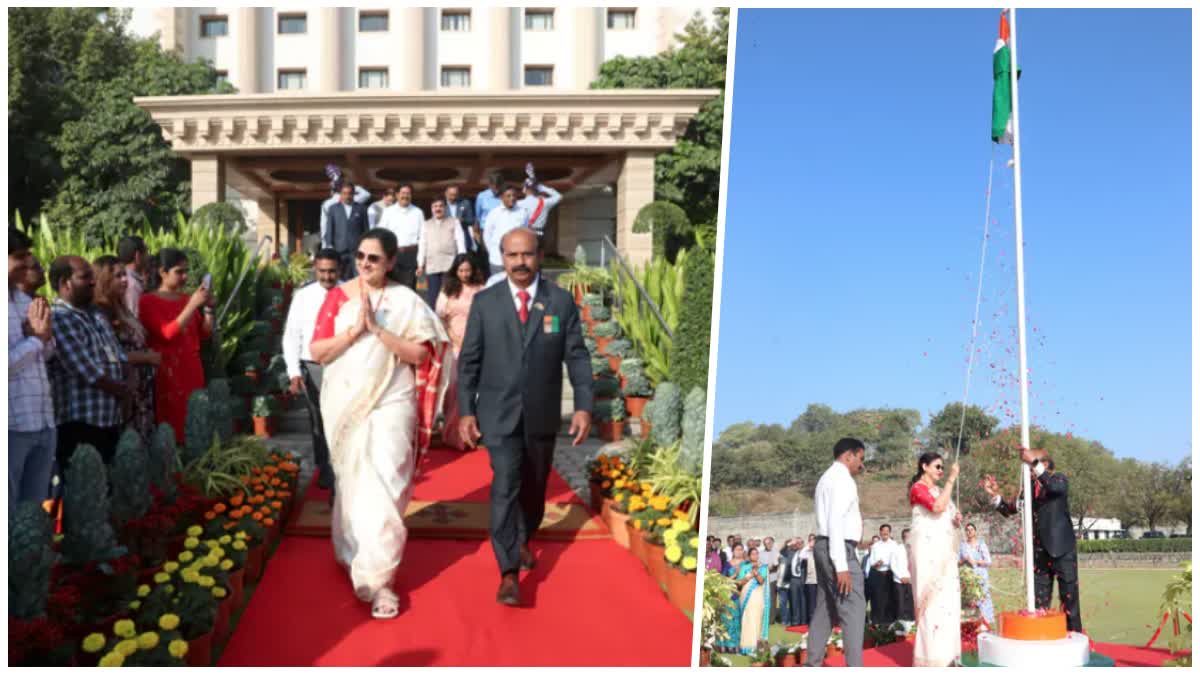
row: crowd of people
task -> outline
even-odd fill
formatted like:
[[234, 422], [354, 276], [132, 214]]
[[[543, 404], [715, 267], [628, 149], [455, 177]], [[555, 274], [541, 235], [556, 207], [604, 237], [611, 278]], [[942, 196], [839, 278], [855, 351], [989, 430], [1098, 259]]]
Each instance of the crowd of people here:
[[[72, 454], [81, 443], [93, 446], [107, 463], [113, 459], [120, 436], [131, 428], [148, 444], [158, 423], [169, 423], [182, 443], [187, 402], [193, 391], [206, 385], [200, 354], [201, 341], [212, 332], [214, 297], [203, 282], [192, 293], [185, 292], [190, 267], [185, 252], [167, 247], [151, 256], [143, 239], [131, 235], [120, 240], [114, 255], [107, 254], [90, 261], [76, 255], [63, 255], [50, 262], [48, 275], [33, 256], [31, 238], [12, 226], [9, 230], [9, 506], [28, 500], [44, 503], [70, 488], [63, 480]], [[40, 294], [48, 281], [50, 300]]]
[[[915, 628], [914, 666], [947, 666], [959, 661], [961, 648], [960, 626], [963, 615], [962, 575], [974, 575], [979, 590], [968, 603], [989, 626], [997, 626], [988, 573], [994, 560], [975, 523], [964, 522], [952, 499], [959, 472], [958, 463], [948, 466], [938, 452], [927, 452], [918, 457], [908, 494], [913, 517], [897, 542], [886, 522], [869, 541], [864, 539], [856, 479], [864, 468], [865, 450], [862, 442], [847, 437], [834, 447], [834, 462], [819, 480], [814, 495], [817, 532], [784, 540], [777, 549], [774, 537], [710, 536], [707, 542], [706, 567], [732, 579], [737, 585], [723, 619], [727, 636], [714, 646], [721, 652], [750, 654], [767, 645], [770, 625], [808, 626], [808, 665], [822, 665], [826, 644], [835, 626], [841, 626], [848, 666], [861, 666], [866, 626], [890, 627], [900, 620]], [[1081, 632], [1076, 555], [1068, 502], [1068, 482], [1045, 450], [1022, 450], [1020, 459], [1032, 467], [1036, 607], [1049, 609], [1053, 583], [1056, 579], [1069, 630]], [[988, 476], [982, 484], [999, 516], [1018, 514], [1022, 497], [1003, 499], [995, 480]]]

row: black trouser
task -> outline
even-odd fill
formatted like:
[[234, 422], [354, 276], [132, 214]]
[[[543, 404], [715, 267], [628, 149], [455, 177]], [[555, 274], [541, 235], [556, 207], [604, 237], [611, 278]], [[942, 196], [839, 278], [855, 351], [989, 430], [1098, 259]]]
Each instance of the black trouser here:
[[1082, 632], [1079, 597], [1077, 554], [1074, 547], [1061, 557], [1053, 558], [1044, 549], [1035, 542], [1034, 556], [1035, 582], [1035, 604], [1038, 609], [1050, 609], [1053, 583], [1057, 578], [1061, 603], [1067, 613], [1067, 626], [1069, 631]]
[[872, 569], [867, 580], [867, 589], [870, 601], [870, 615], [871, 623], [878, 625], [889, 625], [896, 620], [896, 590], [892, 572]]
[[493, 476], [490, 494], [490, 527], [492, 546], [502, 575], [520, 571], [520, 547], [531, 539], [539, 527], [544, 515], [546, 488], [551, 468], [556, 439], [554, 435], [537, 436], [524, 433], [523, 421], [511, 435], [487, 444]]
[[391, 272], [390, 276], [394, 281], [407, 286], [415, 291], [416, 287], [417, 251], [417, 246], [412, 246], [408, 247], [401, 247], [398, 251], [395, 264]]
[[428, 305], [432, 308], [436, 308], [437, 299], [441, 289], [445, 273], [427, 273], [425, 276], [427, 285], [426, 298]]
[[321, 365], [315, 362], [302, 361], [300, 365], [305, 387], [305, 402], [309, 414], [314, 453], [315, 463], [321, 474], [321, 482], [332, 486], [334, 478], [333, 470], [330, 464], [330, 456], [323, 423], [323, 419], [320, 408], [320, 389], [323, 371]]
[[900, 583], [895, 585], [898, 593], [897, 612], [897, 619], [911, 621], [915, 619], [915, 613], [911, 582], [910, 584]]
[[793, 579], [788, 590], [789, 594], [789, 615], [787, 619], [787, 625], [806, 625], [808, 620], [807, 613], [807, 607], [805, 590], [806, 585], [795, 579]]
[[816, 583], [804, 583], [805, 605], [805, 610], [804, 619], [802, 623], [806, 625], [810, 624], [815, 610], [818, 587]]
[[80, 422], [64, 422], [57, 427], [56, 457], [60, 472], [60, 478], [65, 478], [65, 472], [71, 456], [79, 445], [86, 444], [93, 446], [100, 454], [106, 464], [111, 464], [121, 433], [121, 426], [100, 427]]
[[354, 279], [357, 275], [357, 271], [355, 259], [355, 252], [340, 252], [339, 269], [339, 278], [343, 281]]
[[783, 596], [779, 593], [778, 582], [772, 581], [770, 584], [770, 590], [771, 606], [769, 609], [769, 615], [771, 623], [783, 623], [785, 620], [785, 616], [788, 611], [788, 599], [785, 588]]

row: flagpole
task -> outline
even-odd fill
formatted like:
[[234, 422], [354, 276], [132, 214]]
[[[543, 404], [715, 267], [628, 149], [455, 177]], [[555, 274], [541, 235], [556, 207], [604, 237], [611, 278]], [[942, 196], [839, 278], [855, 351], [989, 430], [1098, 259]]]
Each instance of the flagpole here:
[[[1021, 424], [1021, 448], [1030, 448], [1029, 408], [1023, 249], [1024, 245], [1022, 207], [1018, 77], [1016, 9], [1009, 8], [1011, 66], [1010, 73], [1012, 101], [1012, 115], [1016, 257], [1018, 332], [1019, 342], [1019, 369]], [[1035, 608], [1032, 529], [1032, 502], [1031, 467], [1022, 461], [1021, 476], [1022, 492], [1024, 496], [1022, 513], [1025, 583], [1027, 610], [1032, 612]]]

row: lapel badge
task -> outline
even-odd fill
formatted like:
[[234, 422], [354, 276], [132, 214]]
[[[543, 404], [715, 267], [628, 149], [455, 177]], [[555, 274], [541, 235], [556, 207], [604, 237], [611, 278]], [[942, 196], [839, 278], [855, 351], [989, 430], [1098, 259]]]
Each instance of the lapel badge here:
[[536, 309], [540, 311], [545, 311], [545, 306], [540, 302], [538, 302], [533, 305], [534, 309]]

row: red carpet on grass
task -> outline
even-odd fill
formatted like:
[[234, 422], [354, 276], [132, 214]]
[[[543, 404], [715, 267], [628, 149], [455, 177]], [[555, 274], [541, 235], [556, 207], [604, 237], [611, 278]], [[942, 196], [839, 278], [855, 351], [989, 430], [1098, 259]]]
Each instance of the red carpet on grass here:
[[[394, 585], [401, 600], [401, 615], [385, 621], [371, 619], [368, 605], [356, 599], [344, 570], [335, 562], [330, 540], [311, 536], [286, 536], [271, 559], [220, 660], [220, 666], [683, 666], [689, 665], [692, 624], [671, 605], [638, 561], [612, 540], [535, 542], [539, 566], [521, 577], [522, 608], [499, 606], [494, 599], [499, 577], [490, 543], [484, 540], [410, 539]], [[487, 501], [491, 472], [485, 452], [455, 453], [435, 450], [425, 460], [413, 499], [432, 501]], [[546, 502], [580, 501], [558, 474], [552, 474]]]

